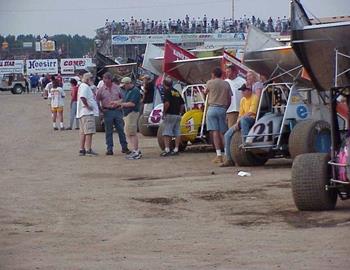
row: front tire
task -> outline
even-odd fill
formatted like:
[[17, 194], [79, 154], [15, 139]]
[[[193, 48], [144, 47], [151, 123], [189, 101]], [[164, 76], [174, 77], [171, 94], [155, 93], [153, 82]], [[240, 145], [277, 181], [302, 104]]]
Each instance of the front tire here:
[[241, 147], [242, 143], [242, 138], [241, 131], [235, 131], [231, 140], [230, 149], [231, 153], [231, 157], [232, 157], [236, 165], [241, 166], [262, 166], [267, 162], [268, 158], [268, 157], [261, 155], [256, 155], [249, 151], [247, 151]]
[[333, 189], [326, 190], [326, 185], [329, 185], [331, 172], [329, 162], [330, 158], [328, 154], [324, 153], [308, 153], [296, 157], [293, 163], [292, 170], [292, 191], [295, 204], [298, 209], [302, 211], [316, 211], [333, 210], [335, 207], [337, 199], [337, 191]]

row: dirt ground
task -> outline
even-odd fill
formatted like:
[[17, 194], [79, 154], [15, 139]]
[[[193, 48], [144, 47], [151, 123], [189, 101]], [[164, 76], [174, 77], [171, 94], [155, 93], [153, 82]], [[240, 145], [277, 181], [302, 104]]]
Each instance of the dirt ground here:
[[[210, 162], [215, 153], [191, 149], [177, 157], [160, 158], [156, 139], [142, 137], [140, 143], [144, 158], [136, 161], [125, 160], [118, 144], [114, 156], [105, 156], [104, 132], [94, 136], [94, 148], [101, 155], [97, 157], [78, 157], [78, 131], [52, 131], [48, 104], [39, 95], [25, 94], [16, 96], [9, 93], [0, 93], [0, 151], [1, 155], [0, 178], [0, 270], [45, 269], [123, 269], [131, 270], [144, 269], [260, 269], [346, 269], [350, 262], [349, 252], [350, 202], [339, 202], [335, 211], [327, 212], [298, 212], [293, 204], [290, 185], [291, 160], [271, 160], [262, 168], [242, 168], [252, 173], [252, 177], [239, 177], [236, 172], [241, 168], [219, 168]], [[66, 124], [68, 119], [66, 110]]]

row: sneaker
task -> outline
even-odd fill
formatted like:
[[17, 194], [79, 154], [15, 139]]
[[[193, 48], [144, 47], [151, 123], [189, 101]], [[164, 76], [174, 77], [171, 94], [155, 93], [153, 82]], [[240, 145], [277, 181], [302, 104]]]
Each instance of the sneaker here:
[[170, 154], [171, 156], [175, 156], [179, 155], [179, 151], [174, 152], [176, 151], [171, 151]]
[[87, 156], [98, 156], [98, 154], [91, 149], [89, 150], [87, 150], [86, 153]]
[[222, 156], [217, 156], [211, 161], [214, 163], [223, 163], [223, 159]]
[[79, 156], [85, 156], [86, 154], [86, 153], [85, 149], [79, 151]]
[[223, 167], [230, 167], [234, 166], [234, 162], [231, 160], [229, 160], [225, 158], [224, 162], [218, 166]]
[[124, 150], [123, 148], [121, 152], [126, 154], [129, 155], [132, 153], [128, 148], [125, 148]]
[[57, 127], [52, 128], [56, 131], [59, 130]]
[[76, 126], [75, 130], [79, 130], [81, 128], [77, 127]]
[[112, 150], [107, 150], [106, 155], [113, 155], [114, 154]]
[[73, 130], [71, 129], [73, 128], [70, 127], [66, 128], [66, 130]]
[[160, 155], [160, 156], [165, 157], [172, 155], [171, 154], [171, 152], [169, 152], [163, 151]]
[[142, 156], [141, 152], [140, 151], [138, 152], [133, 152], [135, 151], [131, 152], [132, 153], [128, 155], [127, 154], [126, 159], [131, 160], [136, 160], [141, 158]]

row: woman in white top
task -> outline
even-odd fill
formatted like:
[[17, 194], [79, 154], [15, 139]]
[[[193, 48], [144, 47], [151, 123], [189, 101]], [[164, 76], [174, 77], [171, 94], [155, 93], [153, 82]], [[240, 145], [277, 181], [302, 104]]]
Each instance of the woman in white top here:
[[64, 99], [65, 95], [64, 91], [60, 86], [59, 88], [59, 83], [57, 80], [53, 80], [52, 83], [52, 87], [49, 92], [48, 96], [50, 100], [51, 106], [52, 115], [53, 125], [54, 130], [58, 130], [58, 128], [56, 124], [57, 114], [60, 122], [60, 130], [64, 130], [63, 119], [63, 115]]

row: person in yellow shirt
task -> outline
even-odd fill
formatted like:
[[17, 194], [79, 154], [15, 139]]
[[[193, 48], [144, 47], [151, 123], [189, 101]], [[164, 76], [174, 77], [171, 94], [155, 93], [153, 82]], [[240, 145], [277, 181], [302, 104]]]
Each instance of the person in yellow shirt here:
[[223, 167], [234, 166], [234, 163], [230, 153], [230, 146], [231, 140], [235, 131], [241, 130], [243, 136], [247, 136], [251, 127], [254, 125], [259, 100], [258, 96], [253, 93], [251, 88], [244, 84], [239, 89], [242, 93], [242, 98], [240, 102], [239, 115], [236, 124], [227, 130], [224, 136], [225, 150], [225, 161], [219, 166]]

